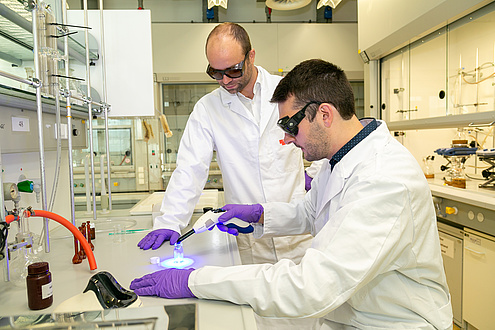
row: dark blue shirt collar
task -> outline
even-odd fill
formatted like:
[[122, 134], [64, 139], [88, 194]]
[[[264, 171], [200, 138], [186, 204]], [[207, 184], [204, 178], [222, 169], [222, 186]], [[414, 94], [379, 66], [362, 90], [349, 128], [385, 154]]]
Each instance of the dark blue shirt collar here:
[[331, 170], [333, 170], [334, 166], [354, 147], [363, 140], [377, 128], [381, 123], [376, 121], [376, 119], [372, 118], [364, 118], [359, 121], [364, 125], [362, 130], [357, 134], [340, 149], [332, 157], [329, 162], [331, 166]]

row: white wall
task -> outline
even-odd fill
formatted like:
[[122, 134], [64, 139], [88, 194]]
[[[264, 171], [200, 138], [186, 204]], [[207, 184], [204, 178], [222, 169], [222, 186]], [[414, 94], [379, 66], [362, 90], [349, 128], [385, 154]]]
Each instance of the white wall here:
[[[346, 71], [350, 79], [363, 79], [363, 63], [357, 52], [357, 24], [340, 24], [276, 23], [269, 24], [263, 23], [247, 23], [242, 25], [250, 35], [252, 45], [256, 52], [255, 63], [262, 66], [270, 72], [288, 71], [303, 60], [314, 58], [321, 58], [339, 65]], [[173, 73], [204, 73], [207, 63], [205, 52], [205, 44], [207, 36], [216, 24], [189, 24], [156, 23], [152, 25], [153, 43], [153, 67], [155, 73], [166, 73], [174, 77]], [[204, 74], [205, 80], [209, 78]]]

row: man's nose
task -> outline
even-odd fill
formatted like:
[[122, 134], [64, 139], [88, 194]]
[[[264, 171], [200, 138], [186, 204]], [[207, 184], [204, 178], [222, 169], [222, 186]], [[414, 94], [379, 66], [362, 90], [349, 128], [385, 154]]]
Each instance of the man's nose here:
[[230, 78], [226, 75], [224, 74], [222, 78], [222, 82], [225, 84], [227, 84], [232, 81], [232, 78]]
[[291, 135], [287, 133], [285, 133], [284, 138], [283, 140], [285, 144], [293, 143], [295, 141], [295, 137], [294, 137]]

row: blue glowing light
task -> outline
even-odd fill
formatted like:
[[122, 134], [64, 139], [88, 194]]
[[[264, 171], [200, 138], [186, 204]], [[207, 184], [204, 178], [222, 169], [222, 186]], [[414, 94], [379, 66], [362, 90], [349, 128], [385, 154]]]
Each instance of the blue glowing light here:
[[194, 260], [189, 258], [171, 258], [163, 261], [159, 264], [163, 267], [170, 268], [182, 269], [189, 266], [194, 263]]

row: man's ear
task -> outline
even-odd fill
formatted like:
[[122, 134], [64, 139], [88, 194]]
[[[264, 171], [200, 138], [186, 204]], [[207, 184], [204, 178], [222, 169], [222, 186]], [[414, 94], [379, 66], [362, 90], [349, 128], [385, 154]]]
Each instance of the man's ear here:
[[248, 57], [249, 57], [251, 63], [254, 63], [255, 57], [255, 50], [253, 49], [251, 49]]
[[329, 103], [322, 103], [319, 108], [318, 111], [321, 116], [322, 116], [322, 120], [325, 127], [330, 127], [334, 119], [334, 111], [337, 111], [333, 105]]

